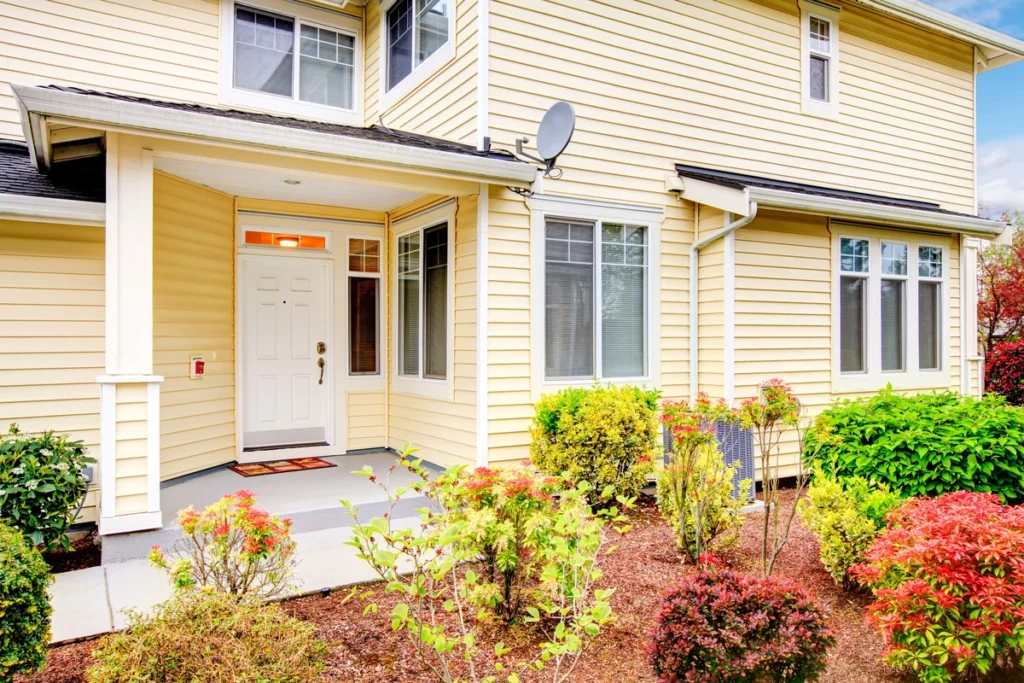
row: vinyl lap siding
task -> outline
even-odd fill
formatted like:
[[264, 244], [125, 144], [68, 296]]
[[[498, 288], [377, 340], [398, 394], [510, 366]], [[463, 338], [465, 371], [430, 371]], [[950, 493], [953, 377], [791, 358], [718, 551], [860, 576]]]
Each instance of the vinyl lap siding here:
[[[698, 259], [698, 389], [714, 398], [725, 398], [725, 358], [723, 341], [725, 332], [725, 255], [724, 240], [720, 239], [705, 246], [700, 252]], [[699, 232], [702, 238], [724, 227], [725, 215], [722, 211], [701, 205], [698, 213]]]
[[[234, 217], [233, 198], [158, 172], [154, 179], [154, 373], [165, 377], [161, 387], [161, 479], [168, 479], [235, 460], [234, 313]], [[189, 379], [189, 357], [194, 354], [205, 356], [205, 377], [195, 380]]]
[[[0, 221], [0, 427], [5, 433], [9, 424], [16, 421], [24, 432], [53, 430], [84, 442], [90, 456], [99, 460], [100, 389], [95, 379], [104, 373], [104, 238], [102, 228], [5, 221]], [[98, 481], [96, 477], [79, 522], [95, 521]]]
[[347, 451], [373, 448], [379, 448], [385, 445], [385, 392], [348, 392], [347, 397]]
[[117, 384], [115, 391], [115, 515], [124, 515], [142, 513], [148, 511], [147, 444], [147, 384]]

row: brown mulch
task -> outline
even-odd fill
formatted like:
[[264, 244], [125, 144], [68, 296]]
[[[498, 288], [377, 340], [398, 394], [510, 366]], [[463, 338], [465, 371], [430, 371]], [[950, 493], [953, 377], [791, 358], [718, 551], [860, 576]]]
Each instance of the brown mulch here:
[[52, 574], [56, 574], [81, 569], [98, 566], [101, 564], [101, 547], [96, 542], [95, 532], [91, 532], [83, 537], [71, 542], [72, 550], [68, 551], [60, 548], [43, 553], [43, 558], [49, 566]]
[[[617, 589], [612, 601], [618, 620], [602, 634], [592, 650], [581, 661], [571, 679], [578, 683], [623, 683], [656, 681], [643, 653], [663, 591], [692, 569], [681, 564], [672, 536], [650, 499], [642, 499], [631, 531], [619, 541], [618, 549], [605, 560], [603, 584]], [[291, 615], [317, 623], [321, 636], [330, 643], [328, 668], [321, 680], [361, 683], [426, 683], [434, 680], [418, 661], [403, 637], [391, 631], [389, 614], [397, 599], [384, 595], [379, 586], [369, 585], [361, 590], [375, 592], [370, 601], [378, 603], [379, 613], [361, 614], [368, 601], [358, 597], [346, 600], [349, 591], [338, 590], [326, 598], [315, 596], [286, 601], [283, 606]], [[838, 644], [830, 651], [828, 671], [821, 680], [825, 683], [893, 683], [902, 680], [878, 660], [883, 648], [881, 639], [863, 621], [863, 608], [870, 596], [848, 593], [835, 586], [819, 564], [816, 539], [795, 520], [789, 543], [781, 556], [775, 573], [794, 579], [813, 592], [830, 613], [830, 623], [838, 634]], [[46, 671], [23, 681], [61, 683], [80, 682], [95, 640], [52, 648]], [[480, 634], [483, 650], [489, 652], [499, 639], [512, 649], [505, 662], [532, 655], [537, 635], [524, 627], [508, 629], [489, 629]], [[761, 514], [747, 516], [739, 545], [727, 554], [736, 569], [757, 571]]]

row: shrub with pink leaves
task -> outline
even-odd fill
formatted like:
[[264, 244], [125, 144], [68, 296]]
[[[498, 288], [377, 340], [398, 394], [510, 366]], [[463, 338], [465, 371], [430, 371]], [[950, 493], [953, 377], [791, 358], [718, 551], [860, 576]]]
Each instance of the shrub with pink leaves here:
[[815, 681], [825, 671], [827, 650], [836, 643], [835, 633], [827, 627], [824, 611], [802, 587], [791, 581], [776, 577], [756, 577], [713, 567], [686, 577], [666, 593], [648, 651], [655, 672], [663, 683], [763, 683], [781, 681], [796, 683]]
[[291, 521], [277, 517], [255, 507], [255, 494], [245, 489], [224, 497], [201, 512], [189, 507], [179, 512], [178, 520], [183, 536], [176, 542], [169, 558], [159, 546], [154, 546], [149, 557], [151, 564], [168, 572], [175, 589], [180, 591], [197, 590], [218, 592], [247, 598], [266, 599], [280, 596], [290, 587], [294, 564], [294, 543], [290, 535]]
[[865, 555], [865, 563], [851, 569], [851, 574], [873, 590], [876, 600], [868, 609], [869, 622], [881, 632], [887, 644], [885, 659], [894, 667], [915, 672], [924, 681], [945, 682], [964, 677], [992, 676], [991, 680], [1003, 680], [1008, 671], [1020, 670], [1024, 640], [1024, 507], [1001, 505], [997, 495], [989, 493], [955, 492], [933, 499], [917, 498], [888, 513], [889, 528], [874, 542]]

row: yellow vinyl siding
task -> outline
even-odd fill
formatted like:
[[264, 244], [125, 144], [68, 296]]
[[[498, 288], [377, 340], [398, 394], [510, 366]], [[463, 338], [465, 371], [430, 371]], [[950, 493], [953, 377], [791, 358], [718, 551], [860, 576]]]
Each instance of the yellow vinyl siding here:
[[970, 46], [871, 14], [844, 3], [840, 24], [839, 121], [801, 115], [799, 19], [796, 2], [733, 0], [712, 3], [618, 0], [603, 4], [590, 0], [497, 0], [491, 4], [490, 132], [497, 146], [512, 147], [516, 136], [533, 131], [545, 109], [556, 99], [567, 99], [575, 104], [579, 120], [573, 142], [558, 164], [566, 170], [562, 180], [546, 182], [545, 193], [595, 197], [631, 203], [664, 203], [663, 177], [678, 162], [877, 193], [938, 201], [952, 209], [973, 211], [973, 60]]
[[[454, 398], [449, 400], [396, 392], [392, 380], [395, 371], [389, 370], [388, 382], [392, 385], [388, 402], [388, 446], [399, 450], [406, 442], [420, 448], [419, 456], [441, 466], [476, 462], [476, 393], [475, 388], [476, 364], [476, 227], [477, 197], [457, 198], [453, 235], [449, 233], [449, 239], [454, 239], [455, 262], [453, 266], [455, 291], [454, 324], [454, 347], [449, 349], [449, 354], [454, 354]], [[388, 235], [388, 277], [387, 300], [388, 358], [395, 359], [396, 331], [396, 295], [393, 287], [396, 266], [393, 233]], [[422, 211], [445, 198], [428, 197], [396, 210], [391, 215], [391, 222]]]
[[667, 205], [665, 218], [661, 228], [661, 244], [653, 246], [660, 251], [661, 265], [661, 281], [659, 289], [661, 312], [661, 370], [660, 387], [667, 398], [688, 398], [690, 381], [689, 331], [689, 253], [693, 238], [693, 223], [695, 215], [695, 205], [689, 202], [676, 202]]
[[147, 472], [148, 463], [147, 452], [147, 384], [116, 384], [115, 394], [115, 515], [126, 515], [143, 513], [148, 510]]
[[[725, 251], [723, 239], [719, 239], [701, 249], [698, 259], [698, 389], [715, 398], [725, 398], [725, 360], [723, 343], [725, 331]], [[700, 206], [698, 215], [699, 233], [702, 238], [725, 226], [725, 215], [722, 211], [706, 206]]]
[[[158, 172], [154, 179], [154, 373], [165, 377], [161, 387], [161, 479], [168, 479], [235, 460], [234, 321], [234, 198]], [[189, 356], [202, 355], [206, 361], [204, 378], [189, 380]]]
[[381, 80], [385, 66], [381, 43], [381, 22], [385, 19], [378, 2], [369, 2], [365, 9], [365, 42], [364, 118], [367, 126], [382, 120], [388, 127], [473, 144], [476, 136], [477, 21], [476, 0], [450, 0], [455, 6], [455, 35], [449, 39], [455, 40], [455, 55], [402, 98], [382, 112], [380, 105]]
[[386, 445], [385, 430], [385, 392], [349, 392], [347, 396], [347, 451], [374, 448], [380, 448]]
[[[90, 456], [99, 460], [100, 388], [95, 379], [104, 373], [104, 237], [102, 228], [27, 222], [0, 221], [0, 430], [6, 431], [10, 423], [17, 422], [24, 432], [53, 430], [84, 442]], [[99, 477], [98, 471], [79, 522], [95, 521]]]

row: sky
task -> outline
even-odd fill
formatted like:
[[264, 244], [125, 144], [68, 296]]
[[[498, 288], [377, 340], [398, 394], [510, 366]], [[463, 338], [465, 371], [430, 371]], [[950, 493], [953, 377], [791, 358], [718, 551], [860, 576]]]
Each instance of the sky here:
[[[980, 74], [978, 78], [977, 126], [978, 150], [979, 200], [988, 210], [1024, 209], [1024, 61]], [[1024, 39], [1024, 0], [925, 0], [935, 6], [1020, 39]]]

